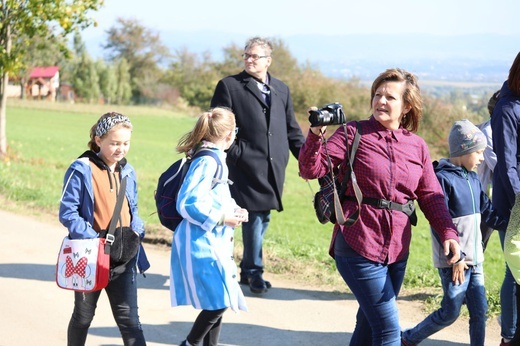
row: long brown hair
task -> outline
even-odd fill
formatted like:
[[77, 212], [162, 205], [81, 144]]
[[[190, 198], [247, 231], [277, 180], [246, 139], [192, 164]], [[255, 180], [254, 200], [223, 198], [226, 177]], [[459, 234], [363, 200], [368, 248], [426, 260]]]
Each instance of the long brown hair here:
[[520, 52], [519, 52], [516, 57], [510, 69], [509, 73], [508, 80], [507, 80], [510, 91], [516, 95], [520, 96]]

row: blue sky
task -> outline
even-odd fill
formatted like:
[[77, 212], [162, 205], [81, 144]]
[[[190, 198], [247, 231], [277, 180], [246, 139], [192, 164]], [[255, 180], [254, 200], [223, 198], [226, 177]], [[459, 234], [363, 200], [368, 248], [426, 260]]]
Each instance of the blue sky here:
[[117, 17], [138, 19], [142, 24], [159, 32], [176, 31], [189, 32], [211, 30], [215, 32], [270, 36], [282, 38], [298, 34], [316, 34], [337, 35], [386, 33], [391, 34], [410, 33], [447, 35], [479, 33], [491, 33], [520, 35], [520, 26], [517, 18], [520, 13], [520, 0], [514, 0], [320, 0], [289, 0], [255, 0], [251, 1], [235, 0], [206, 0], [202, 1], [190, 0], [105, 0], [105, 6], [92, 16], [98, 21], [98, 27], [87, 29], [83, 34], [85, 38], [96, 37], [104, 37], [104, 31], [111, 27]]

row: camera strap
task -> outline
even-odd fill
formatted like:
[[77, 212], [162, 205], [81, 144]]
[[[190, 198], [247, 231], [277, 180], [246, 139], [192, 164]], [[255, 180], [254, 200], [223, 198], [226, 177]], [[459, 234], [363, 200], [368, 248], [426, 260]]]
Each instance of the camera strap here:
[[[346, 173], [340, 185], [339, 194], [335, 184], [333, 184], [334, 202], [334, 213], [336, 218], [336, 222], [341, 225], [351, 226], [355, 224], [359, 218], [361, 208], [361, 204], [363, 199], [363, 195], [358, 185], [356, 176], [353, 169], [353, 161], [355, 157], [355, 154], [358, 148], [361, 135], [361, 126], [359, 122], [355, 122], [357, 126], [351, 150], [349, 151], [348, 139], [346, 123], [343, 124], [346, 144], [347, 162], [347, 168]], [[342, 202], [349, 180], [352, 181], [353, 188], [358, 207], [356, 211], [346, 219], [345, 218], [342, 208]], [[325, 137], [323, 137], [325, 147], [324, 145], [330, 175], [333, 182], [335, 181], [334, 172], [331, 160], [327, 150], [326, 141]]]

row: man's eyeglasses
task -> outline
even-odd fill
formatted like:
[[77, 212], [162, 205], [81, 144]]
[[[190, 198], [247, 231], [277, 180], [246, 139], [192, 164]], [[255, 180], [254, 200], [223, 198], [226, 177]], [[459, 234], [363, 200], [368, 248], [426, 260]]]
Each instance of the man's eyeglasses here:
[[260, 56], [256, 54], [252, 54], [244, 53], [242, 56], [244, 60], [248, 60], [250, 58], [254, 61], [258, 60], [258, 59], [270, 57], [271, 56], [263, 55], [265, 56]]
[[237, 135], [239, 130], [239, 127], [235, 127], [234, 131], [235, 135]]

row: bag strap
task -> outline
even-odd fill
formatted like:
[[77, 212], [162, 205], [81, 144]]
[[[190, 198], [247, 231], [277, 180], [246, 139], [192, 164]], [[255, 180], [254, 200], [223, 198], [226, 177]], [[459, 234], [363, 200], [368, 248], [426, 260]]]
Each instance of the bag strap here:
[[[356, 131], [350, 153], [348, 149], [348, 140], [346, 124], [343, 124], [346, 142], [348, 164], [346, 173], [340, 187], [340, 193], [338, 193], [335, 183], [333, 184], [334, 192], [334, 209], [337, 223], [341, 225], [351, 226], [356, 223], [359, 217], [363, 195], [358, 185], [356, 176], [353, 169], [353, 162], [358, 148], [361, 135], [361, 126], [359, 122], [356, 122]], [[357, 210], [345, 220], [342, 207], [340, 196], [343, 196], [346, 190], [349, 179], [352, 181], [354, 192], [358, 206]], [[329, 162], [330, 164], [330, 158], [328, 158]]]
[[105, 250], [105, 254], [110, 254], [111, 246], [115, 239], [114, 235], [117, 223], [120, 217], [122, 206], [124, 200], [127, 182], [127, 177], [124, 177], [121, 182], [113, 214], [110, 222], [108, 232], [106, 236]]
[[217, 153], [215, 153], [212, 149], [204, 148], [200, 148], [190, 159], [192, 160], [198, 157], [205, 156], [209, 156], [213, 158], [217, 163], [217, 170], [214, 175], [211, 188], [213, 189], [218, 183], [227, 183], [230, 185], [234, 184], [230, 180], [224, 181], [222, 179], [223, 174], [223, 170], [222, 163]]

